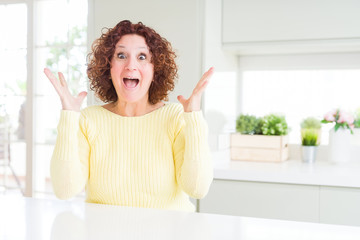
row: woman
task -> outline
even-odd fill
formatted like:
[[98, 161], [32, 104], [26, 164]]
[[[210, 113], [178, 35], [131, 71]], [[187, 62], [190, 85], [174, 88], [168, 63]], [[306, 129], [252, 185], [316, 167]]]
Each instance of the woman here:
[[207, 143], [207, 126], [200, 109], [201, 103], [201, 96], [213, 72], [212, 68], [203, 75], [189, 98], [178, 97], [179, 103], [164, 103], [174, 86], [174, 80], [177, 75], [177, 67], [174, 60], [175, 56], [170, 43], [152, 29], [140, 23], [134, 24], [127, 20], [119, 23], [94, 42], [87, 71], [91, 87], [99, 98], [108, 104], [101, 106], [92, 106], [80, 111], [81, 104], [87, 93], [82, 91], [77, 97], [73, 97], [68, 90], [63, 74], [59, 73], [59, 80], [46, 68], [44, 72], [55, 88], [62, 102], [62, 107], [57, 140], [51, 162], [51, 175], [54, 192], [61, 199], [71, 198], [86, 188], [86, 202], [129, 206], [194, 211], [195, 209], [188, 197], [201, 198], [205, 196], [212, 181], [212, 164]]

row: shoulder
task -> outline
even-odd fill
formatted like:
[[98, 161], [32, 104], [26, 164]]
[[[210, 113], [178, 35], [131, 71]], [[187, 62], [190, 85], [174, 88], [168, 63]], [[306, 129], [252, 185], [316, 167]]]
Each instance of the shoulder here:
[[164, 105], [164, 110], [170, 115], [174, 116], [178, 116], [182, 114], [183, 112], [183, 107], [180, 103], [176, 103], [168, 102], [170, 103], [166, 103], [165, 107]]
[[164, 111], [166, 111], [166, 114], [163, 114], [166, 116], [169, 126], [168, 124], [170, 131], [171, 129], [171, 136], [176, 136], [182, 127], [183, 123], [183, 111], [184, 113], [183, 106], [179, 103], [173, 103], [169, 102], [171, 103], [166, 103], [166, 105], [164, 107]]
[[101, 126], [102, 122], [101, 120], [106, 111], [101, 106], [97, 105], [93, 105], [85, 108], [81, 110], [80, 115], [80, 124], [91, 142], [94, 141], [94, 140], [99, 133], [101, 129], [102, 125]]
[[104, 116], [106, 112], [107, 111], [100, 106], [98, 105], [91, 105], [93, 106], [89, 106], [81, 110], [80, 115], [80, 121], [84, 123], [93, 123], [90, 125], [98, 124], [99, 120], [103, 119]]
[[87, 118], [91, 118], [91, 116], [96, 115], [103, 114], [104, 112], [102, 107], [98, 105], [92, 105], [94, 106], [89, 106], [81, 110], [81, 115]]

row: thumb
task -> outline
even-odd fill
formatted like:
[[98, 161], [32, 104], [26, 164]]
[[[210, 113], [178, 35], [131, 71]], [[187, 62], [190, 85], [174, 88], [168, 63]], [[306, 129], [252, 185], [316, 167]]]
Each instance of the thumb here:
[[84, 92], [80, 92], [78, 95], [78, 97], [82, 102], [83, 100], [87, 95], [87, 92], [83, 91]]
[[183, 104], [185, 103], [186, 99], [181, 95], [180, 94], [177, 98], [180, 103]]

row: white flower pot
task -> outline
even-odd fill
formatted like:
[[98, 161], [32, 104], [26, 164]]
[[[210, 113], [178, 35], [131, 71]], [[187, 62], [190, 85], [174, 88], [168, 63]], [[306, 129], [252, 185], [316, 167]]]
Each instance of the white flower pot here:
[[344, 129], [340, 128], [335, 132], [334, 128], [330, 130], [329, 139], [329, 159], [331, 162], [338, 163], [347, 162], [351, 160], [351, 147], [352, 135], [349, 129]]
[[314, 163], [316, 159], [317, 148], [319, 147], [315, 146], [302, 146], [302, 161], [306, 163]]

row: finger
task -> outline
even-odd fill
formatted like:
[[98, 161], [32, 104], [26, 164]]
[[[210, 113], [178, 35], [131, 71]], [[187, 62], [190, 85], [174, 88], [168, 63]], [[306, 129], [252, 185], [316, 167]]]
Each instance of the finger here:
[[203, 82], [209, 79], [210, 79], [214, 72], [214, 67], [212, 67], [207, 71], [205, 72], [199, 81], [195, 88], [199, 87], [199, 86], [203, 85]]
[[206, 79], [212, 76], [214, 72], [214, 67], [210, 67], [212, 68], [208, 68], [210, 69], [204, 73], [201, 79], [202, 80]]
[[58, 72], [59, 79], [62, 86], [65, 87], [67, 86], [67, 84], [64, 76], [62, 72]]
[[183, 104], [187, 101], [186, 100], [182, 95], [179, 95], [177, 98], [180, 103]]
[[212, 67], [206, 72], [205, 72], [202, 78], [203, 81], [211, 78], [214, 73], [214, 67]]
[[50, 70], [51, 69], [45, 68], [44, 71], [45, 74], [49, 80], [50, 80], [53, 85], [58, 83], [58, 80], [57, 79]]
[[211, 77], [213, 74], [214, 73], [213, 68], [210, 68], [208, 72], [205, 73], [203, 77], [199, 82], [193, 91], [192, 95], [201, 94], [205, 89], [209, 82]]
[[78, 95], [78, 98], [81, 103], [87, 95], [87, 92], [83, 91], [84, 92], [80, 92]]
[[61, 90], [61, 85], [58, 80], [55, 76], [50, 70], [51, 69], [45, 68], [44, 71], [45, 74], [50, 81], [54, 87], [58, 94], [60, 94]]
[[209, 83], [209, 80], [208, 80], [204, 82], [203, 81], [203, 85], [201, 85], [197, 91], [197, 94], [202, 94], [203, 92], [206, 88]]
[[204, 84], [195, 89], [194, 90], [190, 97], [191, 98], [199, 98], [200, 96], [200, 99], [207, 86], [209, 82], [210, 81], [207, 81], [203, 83]]

